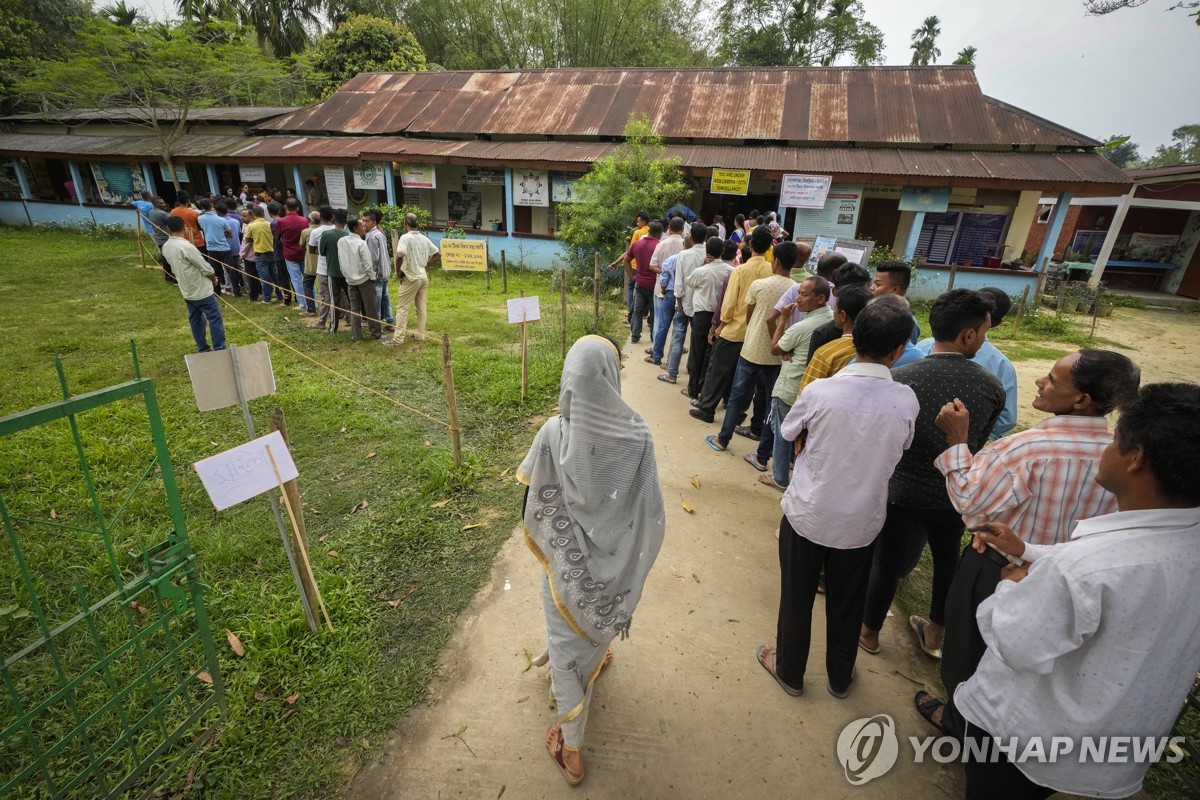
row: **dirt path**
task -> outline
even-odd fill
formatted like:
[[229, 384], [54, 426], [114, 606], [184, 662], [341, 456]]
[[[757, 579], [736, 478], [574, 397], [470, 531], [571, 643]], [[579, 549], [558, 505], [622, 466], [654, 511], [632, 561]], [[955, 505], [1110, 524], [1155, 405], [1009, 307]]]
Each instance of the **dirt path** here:
[[[905, 737], [931, 733], [912, 707], [911, 696], [931, 675], [936, 665], [917, 650], [908, 625], [893, 617], [883, 630], [883, 656], [861, 655], [850, 698], [838, 701], [825, 691], [823, 620], [817, 616], [805, 697], [788, 698], [753, 659], [759, 644], [773, 642], [778, 596], [777, 524], [780, 514], [778, 493], [755, 482], [756, 473], [740, 460], [753, 444], [737, 436], [731, 454], [715, 454], [702, 439], [715, 429], [687, 416], [687, 401], [676, 388], [655, 380], [659, 369], [642, 361], [642, 348], [628, 344], [623, 393], [644, 414], [653, 431], [668, 509], [667, 539], [647, 585], [629, 640], [614, 644], [615, 664], [597, 684], [584, 752], [588, 777], [573, 796], [596, 798], [725, 798], [751, 795], [838, 798], [961, 796], [958, 769], [913, 763]], [[516, 535], [500, 551], [490, 580], [458, 621], [458, 630], [443, 655], [441, 674], [430, 688], [430, 701], [407, 715], [377, 759], [364, 770], [350, 793], [355, 798], [527, 798], [559, 797], [569, 791], [544, 749], [543, 737], [553, 718], [544, 668], [527, 669], [526, 651], [535, 655], [545, 646], [538, 564]], [[881, 713], [894, 717], [901, 740], [900, 758], [889, 774], [859, 788], [848, 784], [834, 749], [837, 736], [849, 721]], [[681, 495], [696, 509], [690, 515], [681, 508]], [[699, 491], [688, 479], [699, 475]]]

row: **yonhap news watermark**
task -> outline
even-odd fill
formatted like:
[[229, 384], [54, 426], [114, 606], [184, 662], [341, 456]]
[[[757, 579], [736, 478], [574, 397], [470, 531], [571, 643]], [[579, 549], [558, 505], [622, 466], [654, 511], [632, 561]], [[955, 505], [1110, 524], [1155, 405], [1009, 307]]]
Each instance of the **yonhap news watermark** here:
[[[1177, 763], [1185, 757], [1183, 746], [1186, 737], [1097, 736], [1070, 737], [1062, 736], [1032, 737], [969, 737], [965, 741], [953, 736], [907, 736], [908, 753], [915, 764], [930, 761], [940, 764], [975, 762], [995, 763], [1005, 759], [1015, 764], [1076, 762], [1086, 764], [1126, 764]], [[895, 722], [887, 713], [852, 721], [841, 731], [836, 744], [837, 755], [849, 784], [862, 785], [889, 772], [901, 757], [901, 746]]]

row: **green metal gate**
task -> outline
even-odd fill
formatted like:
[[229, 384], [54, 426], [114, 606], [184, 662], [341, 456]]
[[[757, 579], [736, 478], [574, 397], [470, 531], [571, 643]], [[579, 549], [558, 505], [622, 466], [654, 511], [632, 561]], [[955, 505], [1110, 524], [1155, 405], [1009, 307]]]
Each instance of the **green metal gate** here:
[[149, 794], [171, 769], [210, 739], [209, 731], [226, 712], [223, 689], [196, 568], [177, 491], [153, 382], [141, 377], [136, 350], [132, 349], [134, 380], [72, 397], [60, 362], [55, 361], [64, 400], [0, 419], [0, 512], [6, 535], [0, 542], [0, 742], [0, 797], [118, 797], [127, 793]]

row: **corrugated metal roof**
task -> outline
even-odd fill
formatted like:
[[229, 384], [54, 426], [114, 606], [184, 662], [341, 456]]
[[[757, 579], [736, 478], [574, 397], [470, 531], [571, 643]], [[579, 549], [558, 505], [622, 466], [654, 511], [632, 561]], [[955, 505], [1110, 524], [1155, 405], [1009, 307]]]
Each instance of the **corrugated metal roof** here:
[[923, 67], [704, 69], [570, 69], [488, 72], [364, 73], [351, 80], [329, 99], [265, 123], [261, 129], [287, 132], [430, 136], [493, 135], [620, 137], [631, 113], [648, 116], [656, 133], [670, 140], [742, 139], [803, 142], [845, 142], [888, 144], [928, 143], [987, 147], [1019, 145], [1094, 147], [1097, 141], [983, 95], [970, 66]]
[[[47, 157], [74, 158], [130, 158], [144, 160], [155, 160], [161, 158], [159, 141], [156, 137], [119, 135], [109, 136], [54, 134], [0, 134], [0, 153], [11, 155], [24, 155], [35, 154]], [[175, 158], [185, 160], [215, 159], [229, 156], [250, 141], [243, 135], [188, 135], [180, 138], [173, 149]]]
[[[145, 113], [133, 108], [111, 108], [107, 109], [74, 109], [16, 114], [0, 117], [2, 122], [48, 122], [57, 123], [86, 122], [138, 122], [147, 119]], [[266, 120], [299, 110], [298, 106], [222, 106], [200, 109], [191, 109], [188, 114], [189, 121], [215, 123], [252, 123]], [[163, 118], [174, 118], [170, 111], [163, 113]]]

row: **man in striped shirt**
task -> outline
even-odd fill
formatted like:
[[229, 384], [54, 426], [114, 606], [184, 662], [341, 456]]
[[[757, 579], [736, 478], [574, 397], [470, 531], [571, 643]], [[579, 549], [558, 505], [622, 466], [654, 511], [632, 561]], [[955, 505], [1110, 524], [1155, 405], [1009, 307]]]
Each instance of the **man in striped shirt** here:
[[[1116, 499], [1095, 481], [1102, 452], [1112, 439], [1105, 416], [1137, 395], [1141, 372], [1127, 356], [1111, 351], [1087, 349], [1059, 358], [1047, 375], [1037, 380], [1033, 408], [1053, 415], [1027, 430], [995, 441], [972, 456], [967, 446], [968, 410], [956, 399], [942, 407], [935, 422], [946, 434], [948, 447], [933, 464], [945, 477], [949, 498], [970, 529], [991, 522], [1002, 522], [1029, 544], [1049, 545], [1067, 541], [1078, 521], [1116, 512]], [[947, 596], [941, 672], [948, 694], [974, 673], [986, 648], [976, 622], [977, 606], [994, 593], [1007, 559], [991, 549], [982, 554], [966, 546]], [[959, 734], [957, 715], [952, 712], [939, 718], [942, 725]], [[925, 694], [923, 707], [931, 716], [941, 702]]]
[[865, 286], [852, 285], [839, 292], [838, 302], [833, 321], [842, 328], [842, 336], [821, 346], [811, 354], [800, 384], [800, 394], [804, 393], [805, 388], [816, 380], [831, 377], [856, 358], [853, 342], [854, 320], [872, 298], [871, 293]]

